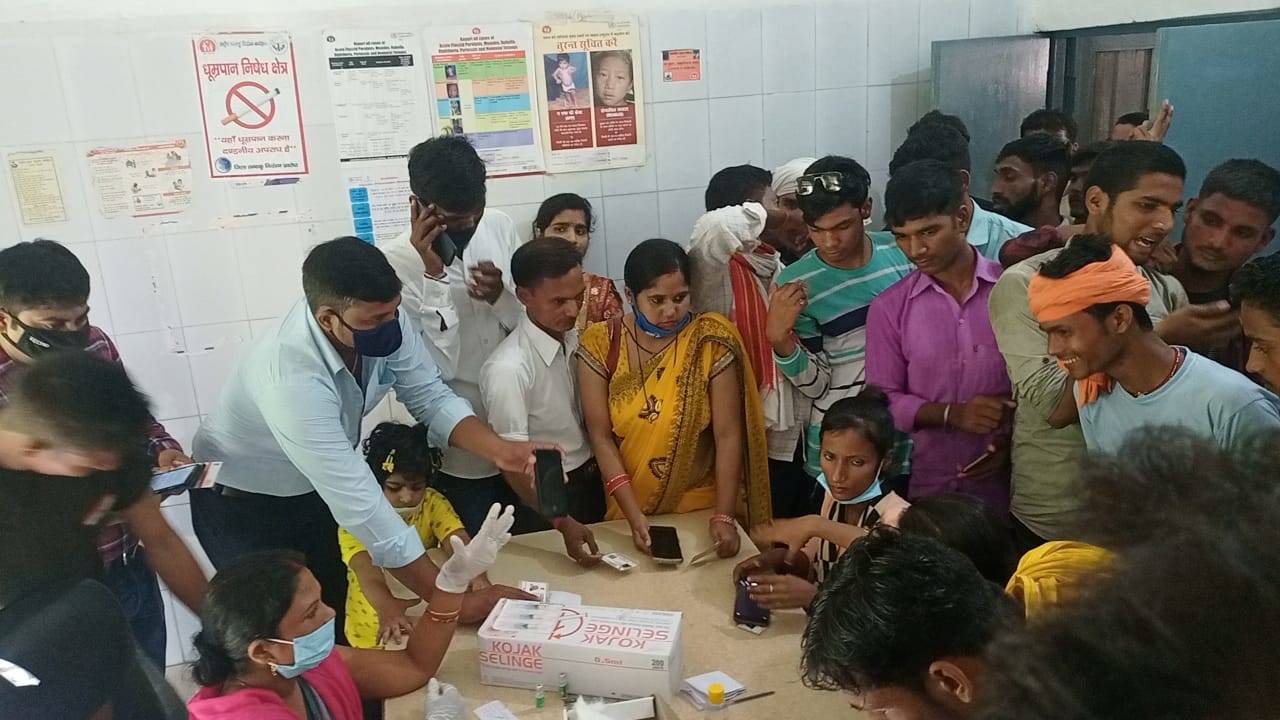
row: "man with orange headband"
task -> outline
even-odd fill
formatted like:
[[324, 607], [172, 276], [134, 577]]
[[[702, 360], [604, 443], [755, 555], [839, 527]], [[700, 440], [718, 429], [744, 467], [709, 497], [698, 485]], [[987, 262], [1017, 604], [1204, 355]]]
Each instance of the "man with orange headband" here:
[[1048, 351], [1074, 380], [1074, 393], [1064, 397], [1055, 415], [1068, 418], [1076, 406], [1087, 447], [1092, 452], [1117, 452], [1130, 430], [1149, 425], [1179, 425], [1210, 439], [1225, 450], [1236, 446], [1247, 434], [1280, 428], [1280, 399], [1239, 374], [1180, 346], [1169, 345], [1156, 334], [1146, 307], [1151, 295], [1150, 284], [1124, 252], [1117, 250], [1106, 236], [1081, 235], [1043, 266], [1029, 284], [1028, 305], [1048, 339]]

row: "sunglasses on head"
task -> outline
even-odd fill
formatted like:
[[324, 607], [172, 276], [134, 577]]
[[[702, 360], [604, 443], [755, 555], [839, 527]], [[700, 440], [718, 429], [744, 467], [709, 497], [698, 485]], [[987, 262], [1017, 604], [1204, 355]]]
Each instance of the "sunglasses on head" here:
[[797, 196], [807, 196], [813, 194], [819, 186], [827, 193], [839, 193], [846, 187], [852, 188], [858, 185], [857, 181], [840, 172], [832, 171], [801, 176], [796, 180]]

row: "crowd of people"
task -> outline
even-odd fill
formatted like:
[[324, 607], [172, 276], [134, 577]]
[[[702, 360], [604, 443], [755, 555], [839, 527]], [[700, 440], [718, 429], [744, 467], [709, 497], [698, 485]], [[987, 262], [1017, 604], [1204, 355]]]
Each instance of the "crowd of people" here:
[[[704, 213], [686, 238], [642, 240], [627, 254], [621, 286], [582, 267], [596, 222], [591, 202], [571, 193], [546, 198], [524, 243], [510, 217], [486, 206], [484, 162], [463, 136], [429, 138], [409, 153], [411, 227], [378, 247], [348, 236], [314, 246], [302, 266], [303, 298], [245, 352], [186, 452], [153, 417], [108, 336], [89, 321], [89, 274], [70, 250], [48, 239], [0, 250], [0, 562], [0, 717], [17, 707], [63, 717], [166, 717], [173, 705], [153, 670], [164, 665], [166, 629], [157, 576], [201, 621], [194, 675], [201, 689], [182, 710], [195, 718], [379, 718], [381, 701], [426, 686], [437, 718], [463, 703], [436, 674], [457, 624], [480, 623], [500, 599], [531, 597], [486, 575], [512, 534], [556, 530], [571, 560], [587, 568], [602, 561], [591, 524], [625, 519], [637, 552], [650, 552], [650, 516], [709, 510], [705, 544], [725, 559], [742, 554], [741, 526], [757, 548], [732, 570], [764, 608], [806, 610], [802, 675], [812, 686], [847, 691], [854, 706], [889, 718], [1236, 717], [1274, 705], [1269, 674], [1278, 585], [1274, 475], [1280, 408], [1280, 255], [1265, 256], [1280, 209], [1280, 172], [1255, 159], [1224, 159], [1188, 198], [1185, 163], [1164, 140], [1174, 112], [1166, 102], [1153, 120], [1133, 112], [1118, 119], [1110, 140], [1077, 148], [1075, 122], [1058, 110], [1036, 110], [997, 157], [973, 163], [962, 120], [934, 110], [918, 120], [892, 158], [880, 229], [875, 229], [869, 172], [852, 157], [799, 158], [771, 171], [748, 165], [723, 168], [708, 180]], [[189, 490], [194, 532], [217, 574], [208, 582], [148, 491], [151, 473], [196, 462], [222, 462], [215, 486]], [[566, 474], [567, 513], [545, 517], [532, 479], [537, 450], [558, 450]], [[114, 663], [91, 681], [59, 665], [86, 645]], [[413, 420], [362, 428], [363, 417], [391, 393]], [[973, 172], [992, 172], [991, 199], [973, 197]]]

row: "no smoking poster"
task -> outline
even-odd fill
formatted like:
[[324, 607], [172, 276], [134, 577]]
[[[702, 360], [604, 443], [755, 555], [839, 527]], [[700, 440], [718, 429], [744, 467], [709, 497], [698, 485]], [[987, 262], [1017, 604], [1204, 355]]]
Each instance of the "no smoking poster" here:
[[289, 35], [283, 32], [237, 32], [196, 35], [191, 41], [204, 123], [209, 172], [213, 179], [306, 175], [309, 170], [293, 45]]

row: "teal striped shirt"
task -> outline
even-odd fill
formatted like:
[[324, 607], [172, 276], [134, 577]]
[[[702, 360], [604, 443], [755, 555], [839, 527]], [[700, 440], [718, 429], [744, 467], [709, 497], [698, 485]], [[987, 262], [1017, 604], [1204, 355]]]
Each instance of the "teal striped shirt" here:
[[[865, 266], [855, 269], [836, 268], [822, 261], [815, 250], [783, 269], [778, 279], [778, 285], [798, 280], [807, 286], [807, 303], [796, 322], [795, 331], [800, 342], [795, 352], [788, 358], [774, 356], [778, 367], [802, 394], [814, 401], [806, 433], [806, 471], [814, 478], [821, 472], [819, 464], [820, 426], [826, 411], [835, 401], [858, 394], [865, 381], [865, 327], [871, 300], [915, 269], [899, 248], [890, 232], [869, 232], [866, 237], [873, 247], [872, 257]], [[895, 451], [896, 471], [905, 472], [909, 448]]]

